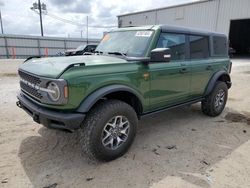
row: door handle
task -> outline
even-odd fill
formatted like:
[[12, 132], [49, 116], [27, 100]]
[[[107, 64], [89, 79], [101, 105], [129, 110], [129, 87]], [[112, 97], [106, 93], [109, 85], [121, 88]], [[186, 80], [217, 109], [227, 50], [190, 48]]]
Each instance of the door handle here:
[[210, 65], [208, 65], [206, 69], [207, 70], [213, 70], [212, 66]]
[[179, 72], [182, 74], [187, 73], [189, 71], [185, 68], [181, 69]]

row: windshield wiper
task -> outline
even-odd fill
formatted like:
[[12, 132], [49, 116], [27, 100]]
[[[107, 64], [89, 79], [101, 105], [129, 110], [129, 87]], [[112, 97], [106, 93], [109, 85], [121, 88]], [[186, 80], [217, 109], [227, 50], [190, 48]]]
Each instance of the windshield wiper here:
[[128, 56], [127, 55], [126, 53], [116, 52], [108, 52], [108, 54], [119, 55], [120, 55], [124, 57]]

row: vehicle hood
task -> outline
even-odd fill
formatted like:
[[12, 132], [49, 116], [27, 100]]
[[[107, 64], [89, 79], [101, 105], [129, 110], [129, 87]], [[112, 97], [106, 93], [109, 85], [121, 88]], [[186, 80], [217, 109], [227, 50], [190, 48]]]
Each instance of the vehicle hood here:
[[57, 78], [70, 66], [81, 64], [83, 64], [83, 66], [91, 66], [109, 64], [115, 64], [126, 63], [127, 61], [123, 59], [116, 57], [112, 56], [96, 55], [87, 55], [85, 56], [80, 56], [60, 57], [38, 58], [31, 59], [25, 62], [21, 65], [20, 65], [19, 69], [39, 76], [53, 78]]
[[75, 49], [69, 49], [64, 52], [73, 52], [77, 50]]

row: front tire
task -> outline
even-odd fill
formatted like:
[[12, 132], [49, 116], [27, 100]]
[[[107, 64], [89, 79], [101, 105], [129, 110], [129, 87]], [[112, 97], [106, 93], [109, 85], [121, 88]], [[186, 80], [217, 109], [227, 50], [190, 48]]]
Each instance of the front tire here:
[[128, 150], [132, 143], [136, 134], [138, 119], [136, 113], [133, 108], [129, 105], [121, 101], [117, 100], [107, 100], [95, 106], [89, 113], [86, 118], [80, 131], [80, 140], [83, 151], [92, 159], [96, 159], [104, 161], [110, 161], [115, 159], [121, 156]]
[[202, 101], [202, 106], [201, 104], [202, 110], [202, 112], [207, 115], [213, 117], [219, 116], [223, 111], [225, 107], [227, 101], [228, 95], [228, 88], [225, 82], [218, 81], [215, 86], [212, 92]]

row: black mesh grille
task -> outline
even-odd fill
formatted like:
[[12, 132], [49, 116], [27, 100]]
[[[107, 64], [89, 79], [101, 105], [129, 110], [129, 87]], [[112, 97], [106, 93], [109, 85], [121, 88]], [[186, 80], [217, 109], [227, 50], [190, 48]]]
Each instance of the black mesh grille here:
[[22, 82], [20, 82], [21, 89], [25, 92], [39, 99], [43, 98], [42, 97], [42, 95], [35, 89], [29, 86]]
[[[20, 86], [23, 91], [31, 96], [36, 98], [37, 99], [41, 100], [43, 96], [40, 94], [38, 90], [32, 87], [21, 81], [20, 82]], [[30, 75], [19, 70], [18, 72], [21, 79], [26, 81], [30, 83], [35, 85], [39, 85], [41, 82], [40, 78], [38, 78], [34, 76]]]
[[30, 75], [19, 70], [18, 72], [20, 77], [25, 80], [33, 84], [38, 85], [42, 82], [41, 81], [40, 78], [38, 78], [34, 76]]

